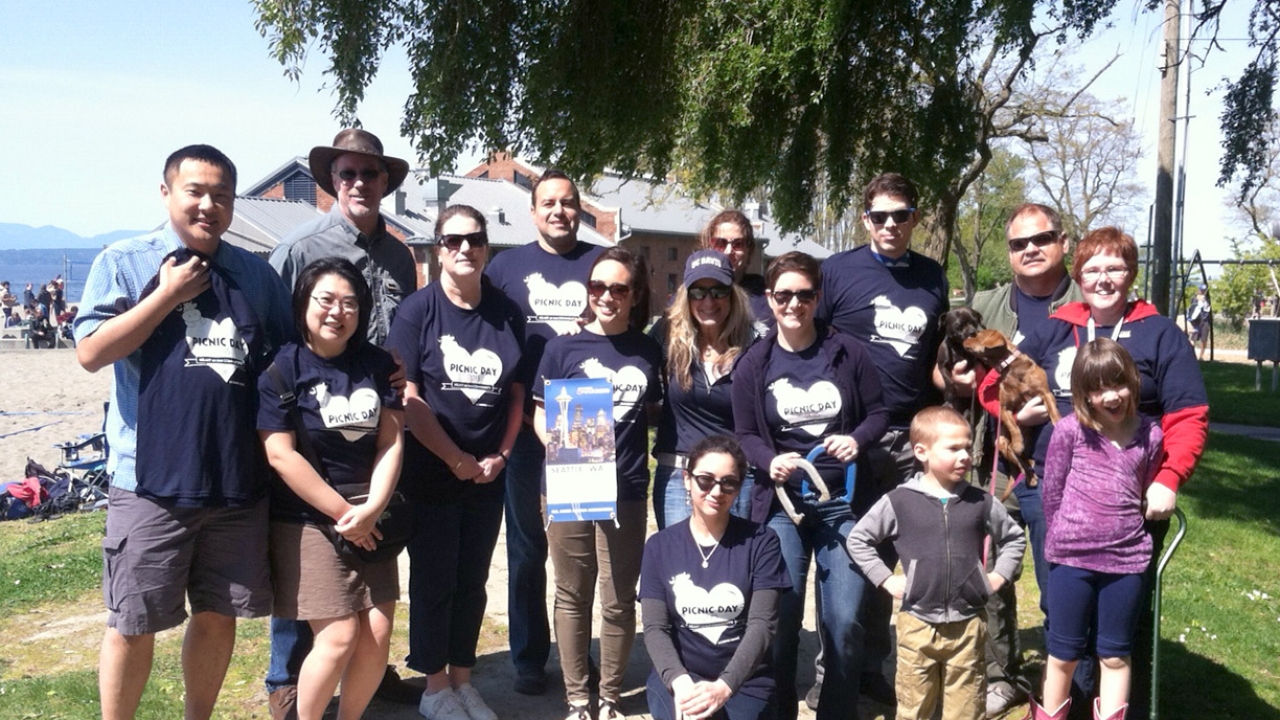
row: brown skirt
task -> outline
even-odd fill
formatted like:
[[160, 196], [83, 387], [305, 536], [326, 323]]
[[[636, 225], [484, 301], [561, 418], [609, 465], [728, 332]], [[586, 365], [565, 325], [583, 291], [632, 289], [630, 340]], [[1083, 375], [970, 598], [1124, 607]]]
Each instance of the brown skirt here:
[[367, 563], [341, 556], [327, 537], [313, 525], [297, 522], [272, 521], [271, 525], [270, 550], [274, 602], [273, 615], [284, 619], [315, 620], [345, 616], [399, 599], [398, 560], [392, 559], [377, 563]]

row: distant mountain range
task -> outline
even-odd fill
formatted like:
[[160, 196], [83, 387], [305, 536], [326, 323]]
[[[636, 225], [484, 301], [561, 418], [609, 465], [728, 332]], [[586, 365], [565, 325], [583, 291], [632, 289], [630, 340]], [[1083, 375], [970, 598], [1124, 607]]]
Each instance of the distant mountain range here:
[[22, 224], [0, 223], [0, 250], [23, 249], [98, 249], [117, 240], [144, 234], [146, 230], [118, 230], [86, 238], [64, 229], [53, 226], [34, 227]]

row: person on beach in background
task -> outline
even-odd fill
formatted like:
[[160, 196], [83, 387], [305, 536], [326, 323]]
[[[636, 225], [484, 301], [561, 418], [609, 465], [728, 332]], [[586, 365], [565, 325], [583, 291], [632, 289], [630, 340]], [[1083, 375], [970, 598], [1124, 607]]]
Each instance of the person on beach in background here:
[[267, 468], [261, 443], [256, 439], [257, 376], [267, 355], [294, 336], [287, 289], [265, 261], [220, 239], [233, 220], [236, 168], [223, 153], [207, 145], [189, 145], [166, 159], [160, 192], [169, 220], [155, 233], [112, 244], [97, 257], [89, 273], [75, 327], [77, 360], [91, 373], [112, 366], [114, 377], [106, 425], [109, 444], [110, 504], [103, 543], [103, 592], [108, 614], [98, 665], [101, 713], [104, 720], [134, 717], [151, 671], [156, 633], [182, 624], [191, 608], [182, 654], [185, 718], [199, 720], [211, 718], [235, 643], [236, 618], [268, 616], [272, 603], [268, 554]]

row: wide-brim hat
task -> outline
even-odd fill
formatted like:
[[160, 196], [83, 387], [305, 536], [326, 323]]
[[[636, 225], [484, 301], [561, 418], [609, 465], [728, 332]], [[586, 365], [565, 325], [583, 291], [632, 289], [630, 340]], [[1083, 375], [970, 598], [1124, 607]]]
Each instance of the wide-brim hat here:
[[365, 155], [379, 159], [386, 165], [389, 176], [386, 190], [383, 196], [388, 196], [402, 184], [409, 171], [409, 165], [405, 160], [384, 155], [382, 144], [378, 137], [362, 129], [356, 128], [349, 128], [341, 131], [335, 136], [332, 146], [317, 146], [310, 151], [309, 158], [310, 171], [317, 185], [332, 196], [338, 196], [332, 181], [330, 169], [334, 160], [342, 154], [351, 153]]

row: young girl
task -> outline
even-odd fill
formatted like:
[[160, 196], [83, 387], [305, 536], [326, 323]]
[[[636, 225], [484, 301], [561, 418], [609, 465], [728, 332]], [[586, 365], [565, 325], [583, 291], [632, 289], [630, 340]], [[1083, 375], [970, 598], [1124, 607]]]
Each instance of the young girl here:
[[1124, 720], [1130, 684], [1130, 654], [1145, 591], [1144, 573], [1152, 557], [1152, 538], [1144, 527], [1143, 499], [1161, 460], [1163, 434], [1158, 423], [1136, 412], [1140, 376], [1130, 354], [1114, 340], [1103, 337], [1081, 346], [1070, 375], [1074, 414], [1057, 423], [1048, 449], [1041, 491], [1047, 527], [1045, 555], [1049, 562], [1047, 647], [1049, 658], [1045, 671], [1043, 707], [1032, 704], [1036, 720], [1056, 720], [1067, 716], [1072, 673], [1085, 652], [1089, 627], [1097, 628], [1096, 650], [1101, 664], [1100, 693], [1093, 706], [1095, 720]]

